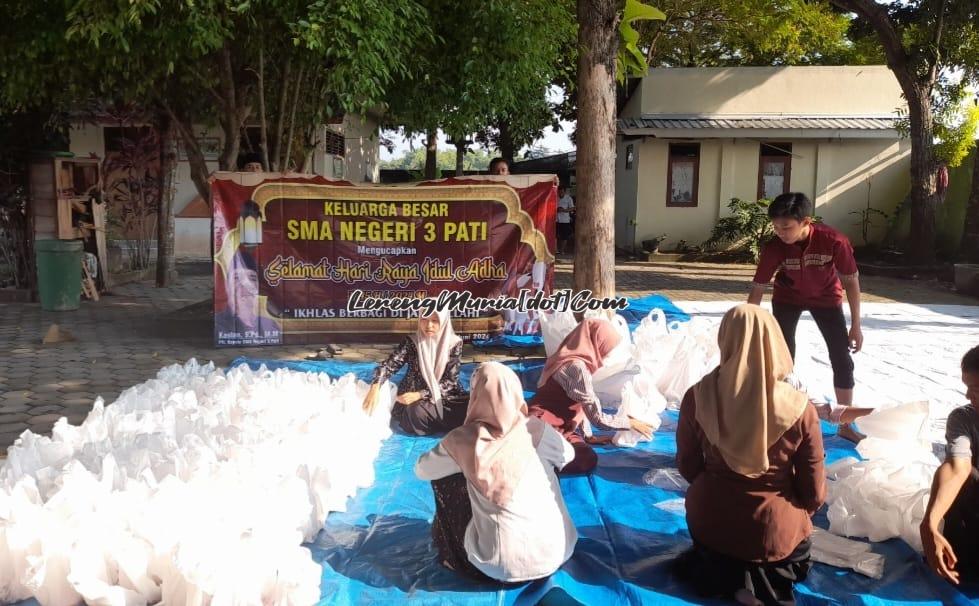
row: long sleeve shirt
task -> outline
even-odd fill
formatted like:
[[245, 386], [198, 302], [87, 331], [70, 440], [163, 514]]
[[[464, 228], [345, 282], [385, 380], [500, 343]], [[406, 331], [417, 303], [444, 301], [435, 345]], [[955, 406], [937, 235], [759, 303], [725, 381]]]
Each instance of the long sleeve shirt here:
[[[536, 442], [537, 459], [529, 461], [506, 507], [500, 507], [481, 494], [471, 483], [467, 484], [473, 515], [464, 538], [464, 545], [470, 562], [489, 577], [506, 582], [518, 582], [545, 577], [553, 573], [572, 555], [577, 539], [577, 532], [565, 505], [555, 469], [561, 469], [575, 458], [574, 448], [556, 431], [538, 419], [530, 418], [528, 427]], [[421, 456], [415, 467], [415, 474], [422, 480], [435, 480], [461, 472], [460, 467], [440, 444]]]
[[[623, 415], [611, 415], [604, 412], [600, 401], [594, 391], [591, 374], [582, 362], [576, 360], [567, 364], [554, 373], [552, 377], [561, 387], [572, 401], [581, 405], [582, 410], [590, 424], [603, 429], [618, 430], [630, 429], [629, 419]], [[590, 428], [586, 425], [584, 429], [586, 435], [590, 435]]]
[[707, 439], [696, 419], [696, 401], [691, 388], [682, 401], [677, 432], [677, 463], [680, 473], [690, 484], [686, 497], [688, 527], [693, 538], [715, 551], [743, 561], [758, 562], [774, 562], [785, 558], [812, 533], [811, 515], [823, 504], [826, 494], [823, 441], [819, 419], [813, 406], [807, 406], [800, 419], [768, 449], [770, 468], [759, 477], [753, 478], [736, 473], [728, 467], [720, 453]]
[[[408, 365], [408, 370], [406, 376], [398, 385], [398, 395], [414, 391], [419, 393], [422, 399], [430, 398], [431, 394], [419, 367], [417, 350], [414, 342], [410, 337], [406, 337], [384, 362], [378, 365], [374, 372], [373, 384], [382, 384], [400, 370], [403, 366]], [[439, 383], [444, 398], [456, 394], [464, 392], [460, 379], [462, 343], [460, 342], [451, 350], [447, 364]]]

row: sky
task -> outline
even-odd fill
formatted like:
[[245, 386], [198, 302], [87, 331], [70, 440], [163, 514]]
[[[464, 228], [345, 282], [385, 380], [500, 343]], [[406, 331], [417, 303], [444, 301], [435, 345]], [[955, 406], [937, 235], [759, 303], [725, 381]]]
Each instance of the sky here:
[[[574, 147], [569, 137], [574, 127], [574, 123], [561, 122], [562, 132], [555, 133], [549, 128], [545, 130], [545, 136], [536, 142], [534, 146], [547, 148], [554, 153], [572, 151]], [[394, 153], [389, 153], [385, 147], [381, 146], [380, 154], [382, 161], [401, 157], [410, 149], [409, 141], [402, 136], [396, 131], [383, 131], [383, 136], [391, 139], [395, 144]], [[439, 136], [439, 150], [455, 150], [455, 147], [446, 144], [446, 135], [440, 131]], [[416, 136], [413, 141], [414, 149], [424, 145], [424, 136]]]
[[[570, 139], [570, 135], [574, 129], [574, 122], [560, 122], [561, 130], [556, 133], [549, 128], [545, 129], [544, 136], [534, 143], [534, 147], [544, 147], [555, 153], [567, 152], [575, 149]], [[403, 157], [413, 144], [396, 131], [385, 130], [382, 134], [393, 141], [395, 145], [393, 153], [389, 153], [385, 147], [381, 146], [380, 154], [382, 161]], [[564, 91], [556, 87], [552, 87], [547, 94], [548, 101], [559, 104], [564, 98]], [[439, 150], [454, 150], [455, 148], [446, 143], [446, 135], [440, 131], [439, 136]], [[424, 145], [424, 136], [414, 136], [413, 147], [417, 148]], [[516, 156], [521, 157], [521, 149]]]

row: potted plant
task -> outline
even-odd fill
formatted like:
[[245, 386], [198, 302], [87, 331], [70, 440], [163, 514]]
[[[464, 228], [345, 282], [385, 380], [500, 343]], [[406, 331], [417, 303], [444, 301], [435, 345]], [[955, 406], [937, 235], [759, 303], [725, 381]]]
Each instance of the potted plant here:
[[659, 252], [659, 248], [663, 241], [665, 241], [668, 235], [664, 233], [651, 239], [645, 240], [642, 241], [642, 247], [645, 252], [654, 254]]

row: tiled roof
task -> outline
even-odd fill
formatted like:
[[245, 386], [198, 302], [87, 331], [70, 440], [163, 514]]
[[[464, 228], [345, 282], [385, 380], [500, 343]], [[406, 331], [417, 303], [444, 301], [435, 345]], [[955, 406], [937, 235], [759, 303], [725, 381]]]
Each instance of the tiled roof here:
[[638, 118], [626, 118], [617, 120], [619, 131], [643, 129], [788, 129], [851, 130], [894, 130], [899, 119], [895, 117], [869, 117], [851, 116], [817, 117], [792, 116], [738, 117], [710, 118], [706, 117], [678, 117], [649, 115]]

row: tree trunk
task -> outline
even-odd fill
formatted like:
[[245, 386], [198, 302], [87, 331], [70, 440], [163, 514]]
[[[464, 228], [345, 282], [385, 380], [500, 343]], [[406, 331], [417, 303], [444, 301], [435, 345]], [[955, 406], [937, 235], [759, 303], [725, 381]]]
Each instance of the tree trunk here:
[[514, 143], [510, 132], [509, 123], [504, 120], [498, 124], [499, 135], [498, 139], [500, 156], [507, 162], [508, 166], [512, 167], [514, 162], [516, 150], [514, 148]]
[[577, 217], [575, 238], [574, 289], [591, 290], [594, 297], [615, 296], [614, 209], [616, 111], [615, 78], [615, 64], [618, 44], [617, 3], [613, 0], [577, 0], [579, 60], [577, 78], [578, 101], [577, 144]]
[[282, 166], [282, 171], [291, 171], [290, 163], [292, 152], [292, 147], [295, 134], [295, 127], [296, 113], [301, 92], [305, 65], [301, 65], [298, 72], [292, 106], [290, 114], [285, 156]]
[[263, 169], [266, 173], [270, 170], [268, 140], [268, 125], [265, 92], [264, 46], [259, 48], [259, 65], [257, 86], [260, 118], [260, 139], [259, 146]]
[[973, 153], [974, 160], [972, 173], [971, 188], [966, 211], [965, 224], [960, 250], [960, 256], [966, 261], [972, 263], [979, 263], [979, 140], [977, 140]]
[[281, 81], [281, 87], [277, 117], [277, 121], [273, 146], [271, 171], [281, 171], [281, 166], [282, 142], [285, 116], [288, 96], [288, 88], [291, 69], [291, 58], [287, 58], [283, 71]]
[[190, 168], [191, 178], [199, 195], [210, 205], [210, 190], [209, 179], [210, 173], [201, 149], [193, 132], [191, 119], [182, 119], [169, 105], [161, 101], [164, 110], [171, 121], [171, 125], [176, 131], [182, 140]]
[[177, 162], [171, 119], [161, 111], [155, 122], [159, 135], [161, 170], [160, 177], [162, 182], [158, 192], [160, 197], [157, 210], [157, 244], [156, 287], [169, 287], [174, 281], [176, 276], [174, 252], [174, 218], [173, 211], [174, 185]]
[[[911, 145], [911, 229], [908, 250], [909, 262], [913, 264], [932, 264], [935, 260], [935, 213], [939, 200], [936, 175], [937, 167], [934, 152], [934, 135], [931, 96], [939, 71], [940, 54], [930, 54], [925, 70], [907, 53], [901, 33], [889, 16], [887, 6], [872, 0], [829, 0], [835, 6], [855, 13], [869, 23], [874, 30], [884, 51], [888, 65], [898, 81], [908, 105]], [[938, 12], [938, 18], [933, 35], [933, 48], [940, 48], [944, 22], [944, 1]]]
[[230, 49], [226, 43], [220, 53], [220, 69], [221, 93], [225, 104], [219, 116], [219, 121], [224, 131], [224, 144], [222, 153], [219, 158], [219, 170], [236, 170], [240, 145], [240, 134], [242, 122], [239, 110]]
[[464, 139], [456, 142], [456, 167], [455, 174], [457, 177], [464, 176], [464, 163], [467, 146]]
[[911, 139], [911, 224], [909, 248], [909, 261], [914, 264], [931, 264], [935, 262], [936, 243], [935, 216], [939, 201], [936, 173], [937, 167], [934, 155], [933, 140], [933, 122], [930, 97], [926, 93], [922, 93], [915, 98], [908, 98]]
[[438, 169], [437, 146], [437, 129], [430, 129], [427, 134], [426, 145], [425, 178], [429, 180], [437, 178]]

